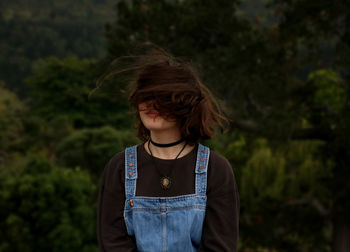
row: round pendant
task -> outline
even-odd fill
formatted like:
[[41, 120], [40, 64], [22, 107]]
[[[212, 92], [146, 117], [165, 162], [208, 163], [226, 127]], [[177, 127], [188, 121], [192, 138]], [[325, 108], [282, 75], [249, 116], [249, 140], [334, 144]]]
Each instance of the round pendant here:
[[171, 186], [171, 179], [169, 177], [163, 176], [165, 177], [162, 177], [160, 181], [161, 187], [165, 190], [169, 189]]

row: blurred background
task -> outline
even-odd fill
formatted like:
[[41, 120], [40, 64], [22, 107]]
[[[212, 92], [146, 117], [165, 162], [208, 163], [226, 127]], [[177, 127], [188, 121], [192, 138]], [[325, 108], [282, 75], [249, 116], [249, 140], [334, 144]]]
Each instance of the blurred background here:
[[233, 168], [239, 188], [241, 208], [239, 252], [317, 251], [350, 252], [350, 150], [350, 70], [350, 1], [344, 0], [156, 0], [1, 0], [0, 6], [0, 252], [63, 251], [98, 251], [96, 235], [96, 212], [98, 187], [104, 167], [112, 156], [126, 147], [140, 142], [134, 137], [133, 114], [129, 110], [123, 82], [111, 80], [89, 97], [98, 79], [115, 57], [132, 54], [134, 46], [146, 41], [152, 42], [164, 48], [176, 56], [185, 56], [198, 66], [203, 80], [228, 109], [232, 124], [230, 132], [204, 143], [229, 159]]

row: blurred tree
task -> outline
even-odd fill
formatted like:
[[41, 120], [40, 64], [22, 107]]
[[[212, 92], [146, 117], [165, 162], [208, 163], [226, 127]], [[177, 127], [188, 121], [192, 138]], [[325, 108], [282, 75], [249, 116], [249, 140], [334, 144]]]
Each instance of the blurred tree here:
[[21, 142], [18, 147], [23, 154], [30, 152], [39, 152], [44, 151], [44, 152], [53, 165], [56, 160], [56, 145], [65, 137], [73, 133], [74, 129], [70, 120], [68, 116], [62, 115], [49, 121], [46, 120], [37, 115], [31, 114], [31, 108], [29, 108], [22, 113], [22, 119], [25, 135], [21, 138]]
[[273, 249], [277, 251], [313, 251], [317, 252], [330, 250], [331, 234], [331, 229], [329, 225], [329, 211], [332, 204], [332, 193], [328, 185], [329, 178], [333, 176], [334, 163], [330, 160], [324, 162], [319, 156], [319, 149], [326, 145], [323, 141], [309, 141], [299, 140], [286, 142], [277, 148], [274, 143], [262, 138], [250, 140], [248, 135], [234, 131], [228, 135], [218, 135], [207, 143], [212, 148], [227, 157], [232, 165], [239, 186], [241, 215], [240, 219], [240, 249], [250, 251], [269, 251]]
[[105, 53], [105, 40], [103, 36], [103, 29], [105, 22], [113, 20], [113, 7], [115, 4], [115, 0], [94, 1], [96, 0], [76, 1], [62, 0], [58, 2], [54, 0], [40, 1], [32, 1], [20, 0], [16, 1], [8, 0], [1, 0], [0, 5], [0, 80], [6, 81], [6, 88], [16, 92], [22, 98], [27, 96], [27, 91], [26, 87], [22, 82], [24, 78], [30, 74], [31, 70], [31, 62], [41, 58], [45, 58], [51, 56], [62, 58], [74, 55], [84, 58], [90, 57], [97, 58], [102, 58]]
[[45, 60], [39, 60], [34, 65], [34, 71], [33, 75], [27, 78], [26, 82], [31, 88], [31, 95], [28, 101], [31, 109], [30, 111], [31, 115], [35, 115], [49, 122], [63, 117], [72, 123], [73, 127], [77, 129], [87, 127], [96, 127], [107, 124], [114, 125], [120, 129], [128, 127], [131, 123], [129, 117], [125, 117], [125, 113], [128, 109], [128, 107], [125, 96], [121, 95], [120, 90], [114, 91], [110, 89], [106, 89], [102, 92], [95, 92], [89, 97], [90, 92], [95, 85], [95, 73], [94, 62], [86, 59], [82, 60], [72, 57], [61, 60], [52, 57]]
[[22, 142], [20, 136], [23, 132], [23, 125], [20, 119], [19, 114], [23, 111], [25, 107], [16, 95], [11, 91], [4, 88], [4, 84], [0, 82], [0, 164], [6, 164], [9, 162], [10, 156], [15, 151], [17, 146]]
[[63, 139], [57, 146], [57, 163], [67, 167], [79, 167], [88, 171], [93, 177], [96, 183], [101, 175], [106, 164], [113, 155], [124, 150], [126, 147], [139, 143], [133, 131], [118, 131], [108, 125], [104, 127], [95, 129], [84, 129], [75, 131], [73, 134]]
[[319, 146], [325, 145], [322, 141], [301, 141], [295, 141], [285, 145], [283, 149], [273, 150], [265, 139], [258, 139], [255, 146], [251, 157], [242, 169], [240, 194], [242, 199], [242, 217], [244, 225], [241, 229], [250, 236], [244, 238], [244, 244], [252, 247], [261, 246], [269, 248], [272, 244], [279, 251], [329, 251], [330, 233], [328, 225], [328, 209], [331, 204], [330, 198], [331, 193], [323, 181], [332, 175], [333, 163], [325, 164], [317, 157]]
[[[350, 74], [349, 70], [350, 64], [350, 13], [350, 2], [345, 0], [335, 1], [324, 0], [315, 2], [305, 1], [285, 1], [273, 0], [271, 6], [281, 9], [281, 19], [280, 30], [284, 37], [288, 38], [293, 37], [298, 39], [299, 47], [304, 47], [307, 51], [306, 55], [300, 58], [310, 64], [313, 69], [322, 67], [334, 70], [321, 70], [309, 75], [307, 85], [302, 89], [304, 93], [309, 93], [312, 98], [305, 104], [307, 116], [311, 125], [305, 132], [296, 136], [300, 138], [321, 138], [327, 141], [322, 153], [323, 159], [332, 159], [335, 163], [334, 174], [329, 184], [333, 197], [333, 205], [331, 213], [334, 231], [333, 236], [333, 252], [341, 252], [350, 251], [350, 219], [348, 214], [350, 207], [349, 201], [350, 195], [350, 186], [346, 178], [350, 177], [350, 153], [348, 147], [350, 143], [350, 84]], [[333, 55], [325, 60], [322, 56], [329, 53], [325, 44], [331, 44]]]
[[54, 166], [51, 166], [49, 161], [42, 157], [42, 155], [37, 154], [29, 157], [26, 166], [22, 168], [22, 172], [15, 172], [0, 170], [0, 251], [4, 252], [11, 251], [84, 251], [89, 252], [98, 251], [95, 233], [96, 225], [96, 207], [95, 203], [96, 188], [91, 182], [88, 174], [77, 169], [73, 170]]
[[88, 127], [92, 128], [107, 125], [113, 126], [119, 130], [125, 129], [131, 125], [134, 119], [129, 109], [126, 96], [118, 88], [113, 81], [98, 90], [91, 92], [95, 85], [94, 81], [96, 72], [93, 61], [76, 59], [76, 57], [72, 57], [61, 60], [52, 57], [45, 60], [40, 60], [34, 64], [34, 71], [33, 75], [27, 78], [26, 82], [31, 89], [31, 95], [26, 101], [28, 109], [22, 113], [22, 119], [26, 134], [22, 139], [21, 146], [24, 153], [29, 150], [34, 151], [40, 151], [44, 149], [46, 154], [49, 159], [54, 164], [56, 160], [56, 150], [57, 146], [62, 139], [74, 133], [74, 130]]
[[307, 100], [308, 110], [308, 122], [312, 125], [308, 130], [308, 134], [298, 135], [298, 137], [303, 138], [313, 137], [326, 140], [327, 144], [322, 149], [322, 156], [325, 160], [329, 159], [335, 161], [335, 166], [333, 176], [329, 178], [328, 183], [332, 193], [332, 205], [331, 214], [334, 231], [333, 248], [333, 252], [344, 252], [350, 250], [350, 219], [347, 214], [350, 208], [350, 204], [348, 200], [350, 197], [350, 186], [347, 180], [350, 175], [350, 152], [348, 148], [350, 141], [350, 98], [348, 90], [349, 85], [345, 80], [341, 80], [339, 76], [333, 71], [327, 70], [319, 70], [309, 75], [308, 84], [312, 87], [313, 91], [311, 98]]

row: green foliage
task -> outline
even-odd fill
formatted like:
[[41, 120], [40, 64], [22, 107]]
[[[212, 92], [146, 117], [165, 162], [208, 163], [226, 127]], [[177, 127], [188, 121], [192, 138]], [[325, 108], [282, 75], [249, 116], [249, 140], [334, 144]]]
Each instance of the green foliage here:
[[26, 93], [27, 89], [22, 84], [22, 80], [31, 73], [31, 62], [41, 58], [45, 58], [54, 55], [57, 57], [62, 58], [73, 55], [85, 58], [87, 57], [102, 58], [105, 52], [103, 33], [104, 23], [113, 20], [115, 0], [94, 1], [96, 0], [77, 1], [62, 0], [32, 1], [20, 0], [16, 1], [8, 0], [2, 0], [0, 4], [0, 45], [1, 50], [0, 61], [0, 79], [5, 80], [11, 90], [16, 90], [26, 97]]
[[0, 171], [0, 223], [0, 251], [4, 252], [11, 251], [98, 251], [96, 246], [95, 229], [96, 210], [94, 204], [94, 197], [96, 193], [96, 188], [91, 182], [88, 174], [77, 169], [73, 170], [50, 165], [46, 159], [39, 155], [35, 155], [28, 158], [28, 162], [20, 173]]
[[236, 182], [239, 188], [241, 187], [241, 182], [242, 168], [247, 162], [251, 155], [251, 147], [249, 146], [249, 142], [248, 138], [239, 131], [236, 130], [226, 134], [220, 134], [205, 142], [204, 143], [212, 149], [227, 158], [231, 165], [235, 176]]
[[72, 122], [68, 116], [62, 115], [52, 119], [51, 121], [47, 121], [40, 117], [32, 114], [30, 109], [24, 113], [25, 117], [22, 119], [26, 134], [22, 137], [22, 141], [21, 146], [23, 152], [32, 152], [34, 153], [42, 150], [46, 150], [46, 154], [52, 160], [54, 160], [55, 153], [55, 149], [57, 144], [60, 140], [68, 135], [72, 134], [74, 130], [72, 126]]
[[210, 147], [224, 155], [230, 162], [236, 177], [239, 189], [241, 210], [240, 227], [241, 246], [242, 252], [252, 247], [255, 252], [263, 248], [280, 251], [329, 251], [329, 246], [331, 239], [331, 233], [328, 228], [329, 218], [329, 213], [332, 203], [332, 190], [331, 186], [335, 165], [331, 160], [324, 161], [320, 156], [326, 143], [322, 141], [293, 141], [276, 144], [263, 138], [250, 139], [251, 135], [244, 135], [238, 131], [224, 135], [218, 135], [207, 143]]
[[106, 92], [96, 92], [89, 97], [91, 90], [95, 87], [94, 78], [96, 73], [94, 69], [93, 61], [85, 59], [81, 60], [75, 57], [70, 57], [62, 60], [52, 57], [45, 60], [40, 60], [33, 65], [34, 73], [26, 81], [28, 85], [32, 88], [31, 111], [31, 115], [35, 115], [47, 121], [57, 120], [63, 117], [67, 119], [73, 124], [74, 128], [93, 127], [109, 124], [114, 125], [118, 125], [118, 128], [125, 128], [129, 126], [131, 122], [129, 118], [124, 116], [128, 106], [126, 101], [126, 97], [119, 92], [115, 94]]
[[289, 143], [283, 148], [273, 149], [265, 139], [257, 139], [249, 160], [240, 169], [240, 189], [241, 207], [241, 231], [244, 247], [257, 247], [261, 246], [275, 248], [279, 251], [300, 251], [304, 249], [308, 251], [327, 251], [327, 244], [331, 238], [328, 230], [324, 228], [328, 221], [326, 217], [331, 205], [331, 191], [326, 181], [332, 177], [334, 163], [323, 163], [317, 157], [320, 148], [325, 143], [312, 141], [297, 141]]
[[72, 135], [65, 138], [61, 141], [57, 147], [57, 162], [62, 165], [68, 167], [79, 167], [82, 169], [86, 170], [93, 175], [96, 180], [99, 178], [103, 171], [104, 166], [111, 157], [118, 152], [123, 151], [126, 147], [139, 143], [135, 136], [135, 132], [131, 131], [118, 131], [109, 126], [105, 126], [105, 127], [93, 129], [84, 129], [75, 131]]
[[284, 187], [286, 183], [286, 178], [285, 165], [286, 161], [284, 157], [275, 153], [273, 154], [271, 149], [266, 146], [267, 144], [266, 140], [262, 139], [257, 139], [257, 146], [253, 149], [254, 151], [246, 164], [242, 169], [241, 182], [241, 188], [240, 192], [246, 203], [252, 211], [256, 211], [256, 208], [260, 208], [260, 204], [255, 204], [269, 199], [276, 200], [281, 198], [284, 193]]
[[20, 134], [23, 132], [23, 125], [20, 119], [20, 113], [24, 110], [24, 106], [17, 96], [12, 92], [4, 88], [2, 83], [0, 81], [0, 164], [7, 162], [10, 157], [10, 152], [14, 151], [21, 142]]
[[346, 93], [345, 88], [341, 86], [341, 82], [340, 78], [338, 74], [332, 70], [326, 69], [322, 69], [317, 71], [309, 73], [308, 82], [312, 85], [314, 85], [316, 90], [313, 98], [313, 102], [316, 109], [322, 110], [325, 117], [328, 114], [334, 114], [336, 115], [342, 112], [346, 105]]

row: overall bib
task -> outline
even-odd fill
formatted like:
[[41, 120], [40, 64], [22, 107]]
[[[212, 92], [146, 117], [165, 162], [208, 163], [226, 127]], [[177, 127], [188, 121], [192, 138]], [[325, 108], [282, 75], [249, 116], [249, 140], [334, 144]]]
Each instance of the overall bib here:
[[136, 191], [137, 169], [137, 158], [136, 145], [125, 149], [125, 190], [126, 198], [124, 212], [124, 218], [128, 234], [135, 237], [137, 248], [139, 252], [188, 252], [197, 251], [201, 238], [206, 206], [207, 169], [210, 150], [199, 143], [195, 168], [195, 194], [191, 194], [171, 197], [157, 197], [135, 196]]

